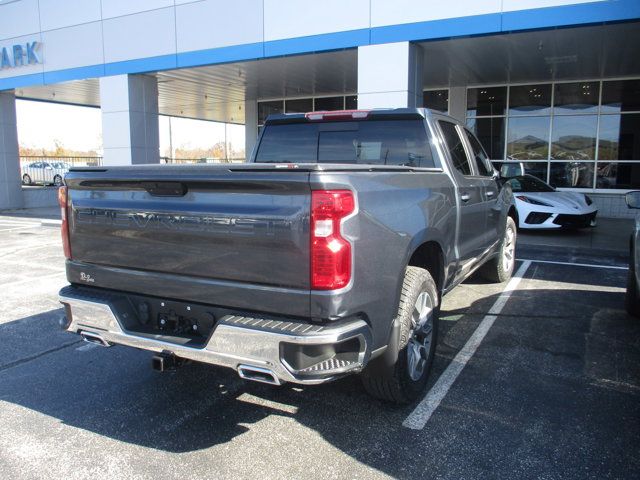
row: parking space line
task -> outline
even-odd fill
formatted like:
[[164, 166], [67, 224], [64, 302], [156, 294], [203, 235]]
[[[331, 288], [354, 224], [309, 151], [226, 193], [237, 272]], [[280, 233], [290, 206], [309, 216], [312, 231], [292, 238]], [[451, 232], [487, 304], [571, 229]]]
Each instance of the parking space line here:
[[30, 229], [38, 228], [42, 225], [37, 224], [39, 225], [26, 226], [12, 227], [13, 228], [0, 229], [0, 232], [10, 232], [14, 231]]
[[628, 267], [624, 266], [604, 265], [594, 264], [590, 264], [567, 262], [556, 261], [542, 260], [536, 260], [522, 259], [518, 258], [518, 260], [531, 262], [534, 263], [541, 263], [559, 265], [573, 266], [586, 267], [601, 268], [623, 270], [628, 270]]
[[517, 287], [532, 262], [529, 260], [525, 260], [500, 295], [464, 346], [458, 353], [424, 398], [404, 421], [402, 425], [407, 428], [418, 430], [423, 429], [425, 425], [446, 395], [453, 384], [468, 362], [472, 358], [480, 344], [492, 326], [513, 292]]

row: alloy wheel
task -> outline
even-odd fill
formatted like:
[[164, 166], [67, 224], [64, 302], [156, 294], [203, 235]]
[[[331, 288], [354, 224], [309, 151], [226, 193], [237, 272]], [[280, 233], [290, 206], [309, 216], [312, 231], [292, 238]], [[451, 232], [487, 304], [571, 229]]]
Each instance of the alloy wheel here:
[[421, 292], [417, 297], [412, 314], [411, 323], [411, 334], [407, 346], [407, 360], [409, 376], [415, 381], [419, 380], [422, 376], [427, 366], [429, 359], [429, 355], [433, 338], [433, 314], [434, 304], [433, 300], [427, 292]]

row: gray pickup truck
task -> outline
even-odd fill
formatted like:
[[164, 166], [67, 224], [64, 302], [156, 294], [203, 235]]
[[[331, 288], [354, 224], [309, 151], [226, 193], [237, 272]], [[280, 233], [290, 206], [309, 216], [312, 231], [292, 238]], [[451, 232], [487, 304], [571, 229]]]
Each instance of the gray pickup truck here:
[[516, 231], [511, 191], [502, 185], [476, 137], [453, 118], [420, 109], [389, 110], [318, 112], [268, 117], [249, 163], [237, 164], [71, 168], [59, 193], [68, 285], [58, 294], [67, 314], [62, 328], [103, 346], [123, 345], [156, 352], [151, 362], [159, 371], [189, 360], [232, 368], [244, 379], [277, 385], [287, 382], [318, 384], [359, 372], [368, 393], [399, 404], [412, 401], [423, 391], [434, 356], [441, 297], [479, 268], [490, 281], [505, 282], [513, 272]]

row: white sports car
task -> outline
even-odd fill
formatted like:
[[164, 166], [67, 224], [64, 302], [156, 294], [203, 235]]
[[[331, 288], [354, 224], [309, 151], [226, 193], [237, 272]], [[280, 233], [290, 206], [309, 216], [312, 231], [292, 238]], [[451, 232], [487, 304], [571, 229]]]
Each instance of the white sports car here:
[[518, 216], [518, 228], [537, 229], [578, 228], [594, 227], [596, 223], [597, 208], [593, 202], [585, 193], [557, 191], [552, 187], [536, 177], [529, 175], [511, 177], [507, 182], [511, 185], [515, 200], [515, 204]]

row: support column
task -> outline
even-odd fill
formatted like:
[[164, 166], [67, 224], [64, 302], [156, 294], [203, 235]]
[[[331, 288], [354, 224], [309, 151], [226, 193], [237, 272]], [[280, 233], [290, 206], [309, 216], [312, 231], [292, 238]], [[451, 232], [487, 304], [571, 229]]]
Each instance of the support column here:
[[100, 78], [100, 87], [104, 155], [103, 164], [108, 165], [127, 165], [159, 163], [158, 87], [156, 78], [148, 75], [120, 75]]
[[422, 107], [423, 50], [417, 45], [407, 42], [364, 46], [358, 48], [358, 108], [381, 108]]
[[257, 141], [258, 131], [258, 104], [257, 100], [245, 100], [245, 158], [248, 162], [252, 153], [254, 147]]
[[450, 87], [449, 92], [449, 115], [453, 117], [464, 124], [466, 121], [466, 87]]
[[13, 91], [0, 92], [0, 209], [6, 209], [21, 208], [23, 205], [23, 198], [21, 184], [16, 114], [15, 95]]

